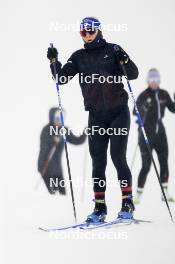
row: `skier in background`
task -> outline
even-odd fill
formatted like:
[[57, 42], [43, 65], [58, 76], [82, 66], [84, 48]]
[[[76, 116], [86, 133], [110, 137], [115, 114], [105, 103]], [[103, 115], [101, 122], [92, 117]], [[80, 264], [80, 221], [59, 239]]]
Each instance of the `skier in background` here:
[[[157, 153], [158, 159], [160, 166], [160, 176], [163, 187], [168, 201], [174, 201], [174, 199], [169, 195], [168, 190], [169, 168], [168, 167], [168, 145], [166, 133], [165, 128], [162, 121], [166, 108], [173, 113], [175, 113], [175, 93], [174, 96], [174, 103], [171, 99], [167, 91], [159, 87], [160, 83], [160, 74], [157, 69], [154, 68], [149, 70], [147, 77], [148, 88], [142, 92], [139, 96], [137, 100], [137, 105], [140, 112], [141, 116], [144, 121], [144, 125], [147, 136], [152, 150], [154, 149]], [[139, 174], [138, 179], [137, 191], [136, 196], [134, 203], [136, 204], [140, 203], [140, 201], [144, 188], [147, 176], [150, 169], [151, 163], [151, 158], [149, 154], [142, 134], [139, 127], [139, 136], [138, 141], [141, 154], [142, 162], [142, 167]], [[162, 199], [164, 202], [164, 198], [162, 194]], [[135, 109], [133, 112], [136, 115]]]
[[[80, 34], [84, 43], [84, 48], [78, 50], [71, 55], [66, 64], [62, 68], [58, 58], [58, 53], [56, 48], [48, 48], [47, 56], [50, 61], [52, 73], [54, 76], [54, 70], [53, 63], [56, 63], [56, 70], [58, 74], [59, 84], [63, 84], [63, 80], [67, 82], [78, 73], [79, 75], [79, 80], [82, 92], [84, 98], [85, 110], [89, 112], [89, 128], [91, 129], [96, 126], [106, 130], [109, 128], [115, 129], [122, 128], [126, 128], [128, 132], [127, 135], [111, 135], [105, 134], [101, 136], [99, 132], [89, 135], [89, 147], [93, 169], [92, 174], [94, 185], [94, 193], [95, 207], [93, 212], [87, 217], [87, 221], [92, 222], [103, 222], [107, 214], [107, 208], [105, 200], [106, 180], [105, 172], [107, 163], [107, 154], [108, 144], [110, 140], [110, 151], [112, 160], [117, 171], [120, 183], [124, 181], [128, 184], [124, 185], [120, 184], [122, 195], [122, 203], [121, 210], [116, 217], [133, 219], [133, 214], [134, 208], [132, 196], [132, 176], [126, 160], [126, 153], [130, 122], [130, 115], [128, 107], [128, 95], [122, 82], [109, 81], [105, 80], [104, 84], [97, 79], [93, 81], [93, 75], [108, 77], [123, 77], [123, 72], [119, 62], [123, 60], [129, 80], [138, 78], [138, 70], [136, 66], [125, 51], [119, 46], [115, 44], [109, 43], [103, 38], [99, 20], [93, 17], [87, 17], [81, 21], [80, 30]], [[102, 187], [101, 181], [105, 182]]]
[[[60, 194], [65, 195], [66, 193], [66, 189], [63, 174], [61, 160], [63, 152], [64, 146], [63, 136], [59, 133], [61, 128], [60, 115], [58, 108], [54, 107], [49, 110], [49, 122], [42, 130], [40, 137], [40, 150], [38, 160], [38, 170], [41, 174], [41, 175], [50, 194], [55, 194], [57, 190]], [[74, 136], [72, 132], [67, 133], [67, 142], [75, 145], [79, 145], [85, 142], [86, 137], [85, 133], [78, 137]], [[58, 134], [50, 131], [51, 126], [57, 133], [56, 127], [58, 127]]]

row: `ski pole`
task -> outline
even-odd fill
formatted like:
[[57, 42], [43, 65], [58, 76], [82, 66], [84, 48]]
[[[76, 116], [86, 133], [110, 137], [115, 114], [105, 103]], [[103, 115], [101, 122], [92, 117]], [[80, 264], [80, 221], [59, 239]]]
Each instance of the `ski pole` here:
[[87, 167], [86, 169], [87, 165], [87, 149], [88, 149], [85, 142], [84, 158], [83, 159], [83, 175], [82, 184], [81, 197], [81, 201], [84, 202], [85, 193], [85, 189], [87, 174]]
[[49, 163], [51, 160], [56, 150], [57, 146], [58, 145], [54, 144], [49, 153], [48, 158], [45, 163], [45, 164], [41, 173], [42, 176], [44, 176], [49, 164]]
[[[57, 93], [58, 97], [58, 108], [60, 113], [60, 117], [62, 128], [64, 133], [63, 134], [64, 143], [66, 155], [67, 168], [68, 170], [69, 179], [71, 194], [73, 209], [74, 214], [75, 222], [77, 221], [76, 211], [75, 204], [73, 188], [72, 182], [72, 178], [71, 174], [69, 158], [67, 144], [66, 133], [65, 133], [66, 131], [64, 123], [64, 120], [62, 107], [60, 93], [58, 81], [58, 75], [56, 71], [56, 66], [55, 62], [53, 62], [54, 72], [56, 84]], [[53, 43], [51, 43], [50, 46], [53, 50]]]
[[150, 144], [147, 137], [144, 127], [143, 122], [141, 118], [140, 113], [138, 109], [137, 105], [132, 88], [128, 79], [127, 74], [123, 61], [120, 61], [120, 64], [123, 71], [125, 78], [126, 76], [127, 83], [129, 90], [131, 96], [134, 104], [135, 109], [140, 126], [142, 131], [146, 146], [152, 161], [156, 174], [161, 190], [166, 203], [167, 208], [172, 222], [174, 222], [172, 214], [168, 203], [167, 198], [164, 191], [161, 181], [156, 165], [151, 149]]
[[[138, 142], [135, 148], [134, 153], [132, 160], [130, 169], [131, 171], [132, 172], [134, 165], [136, 157], [137, 151], [139, 144]], [[149, 109], [149, 105], [148, 108], [145, 113], [143, 119], [143, 125], [144, 125], [147, 115]], [[140, 130], [139, 132], [139, 139], [140, 137]]]
[[131, 171], [132, 172], [134, 165], [136, 157], [138, 146], [138, 142], [135, 148], [134, 153], [132, 160], [130, 169]]

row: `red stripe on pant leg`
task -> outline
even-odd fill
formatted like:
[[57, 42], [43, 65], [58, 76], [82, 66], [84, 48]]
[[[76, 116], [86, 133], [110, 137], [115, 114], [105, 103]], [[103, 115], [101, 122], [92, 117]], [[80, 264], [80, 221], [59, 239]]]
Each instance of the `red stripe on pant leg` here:
[[132, 186], [129, 187], [121, 188], [122, 192], [132, 192]]
[[95, 196], [98, 196], [105, 195], [105, 192], [95, 192]]

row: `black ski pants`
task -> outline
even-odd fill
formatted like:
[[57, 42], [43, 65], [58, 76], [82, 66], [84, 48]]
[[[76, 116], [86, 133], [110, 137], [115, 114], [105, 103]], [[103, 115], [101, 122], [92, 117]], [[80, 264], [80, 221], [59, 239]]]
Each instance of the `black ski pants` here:
[[[163, 183], [167, 183], [168, 181], [169, 176], [168, 159], [168, 145], [166, 133], [165, 129], [162, 123], [160, 123], [158, 133], [156, 134], [147, 134], [151, 149], [156, 151], [160, 167], [160, 174], [161, 182]], [[140, 132], [139, 139], [139, 145], [141, 154], [142, 162], [142, 167], [139, 174], [138, 181], [138, 186], [139, 188], [143, 188], [145, 184], [147, 176], [151, 166], [151, 158], [149, 154], [142, 134]]]
[[[107, 162], [107, 151], [109, 142], [110, 140], [110, 154], [114, 165], [117, 171], [118, 175], [118, 179], [120, 182], [120, 186], [125, 180], [126, 186], [125, 191], [131, 193], [132, 182], [132, 178], [130, 170], [127, 163], [126, 156], [128, 137], [130, 125], [130, 114], [128, 106], [125, 105], [120, 107], [115, 111], [94, 112], [89, 112], [89, 122], [88, 126], [91, 130], [91, 135], [88, 137], [90, 154], [92, 159], [92, 173], [94, 192], [105, 192], [106, 188], [106, 177], [105, 173]], [[102, 136], [100, 132], [106, 130], [109, 129], [110, 133], [106, 133]], [[98, 132], [92, 133], [94, 127], [99, 128]], [[127, 132], [126, 134], [122, 132], [121, 133], [122, 129]]]

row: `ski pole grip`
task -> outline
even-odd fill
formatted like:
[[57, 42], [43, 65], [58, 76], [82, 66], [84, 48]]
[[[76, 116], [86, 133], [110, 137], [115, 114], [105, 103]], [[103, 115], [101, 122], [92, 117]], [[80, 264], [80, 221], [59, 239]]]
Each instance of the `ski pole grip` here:
[[[124, 64], [124, 61], [123, 60], [119, 60], [118, 55], [117, 58], [119, 64], [120, 64], [124, 75], [126, 78], [127, 79], [128, 79], [126, 71]], [[120, 50], [120, 47], [118, 45], [114, 45], [114, 49], [116, 52], [117, 54]]]
[[118, 46], [119, 45], [114, 45], [114, 50], [118, 52], [120, 50]]
[[[119, 53], [120, 49], [118, 45], [114, 45], [114, 49], [117, 53], [118, 51]], [[121, 62], [117, 57], [117, 59], [119, 63], [119, 64], [123, 65], [124, 63], [121, 59]]]
[[[54, 45], [53, 47], [53, 43], [50, 43], [50, 47], [52, 50], [53, 52]], [[55, 60], [53, 63], [55, 64]]]
[[[51, 63], [53, 63], [54, 73], [56, 79], [56, 83], [57, 81], [58, 83], [57, 78], [56, 68], [55, 59], [54, 62]], [[50, 43], [50, 47], [53, 51], [54, 45], [53, 47], [53, 43]]]

